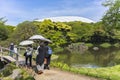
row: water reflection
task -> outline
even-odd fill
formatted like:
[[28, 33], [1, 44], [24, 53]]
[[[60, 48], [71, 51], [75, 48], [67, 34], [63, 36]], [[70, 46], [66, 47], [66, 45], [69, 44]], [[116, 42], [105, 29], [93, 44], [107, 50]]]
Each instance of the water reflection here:
[[58, 55], [60, 55], [58, 59], [56, 60], [67, 64], [70, 66], [75, 67], [85, 67], [92, 68], [90, 67], [95, 68], [102, 67], [113, 66], [119, 64], [120, 64], [120, 49], [118, 48], [112, 47], [110, 48], [106, 48], [108, 49], [102, 48], [98, 48], [100, 49], [96, 51], [92, 49], [92, 48], [88, 50], [81, 54], [82, 53], [78, 52], [77, 53], [73, 51], [72, 52], [72, 53], [69, 52], [65, 50], [65, 51], [59, 53]]

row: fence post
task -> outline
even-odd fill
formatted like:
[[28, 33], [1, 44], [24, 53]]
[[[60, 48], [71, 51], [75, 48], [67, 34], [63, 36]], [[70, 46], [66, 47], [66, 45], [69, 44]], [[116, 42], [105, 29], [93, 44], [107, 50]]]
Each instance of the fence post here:
[[0, 47], [1, 57], [1, 61], [3, 61], [3, 50], [1, 46]]
[[16, 56], [16, 65], [18, 68], [19, 62], [18, 64], [19, 56], [19, 50], [18, 52], [19, 47], [14, 47], [14, 51]]

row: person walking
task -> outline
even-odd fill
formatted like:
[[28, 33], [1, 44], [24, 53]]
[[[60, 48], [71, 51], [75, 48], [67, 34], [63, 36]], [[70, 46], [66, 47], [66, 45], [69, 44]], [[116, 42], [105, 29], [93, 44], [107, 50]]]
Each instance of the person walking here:
[[15, 45], [14, 48], [14, 52], [16, 55], [16, 60], [18, 60], [18, 52], [17, 45]]
[[16, 66], [20, 65], [18, 63], [18, 52], [17, 45], [15, 45], [14, 48], [14, 52], [16, 55]]
[[45, 52], [45, 47], [44, 42], [41, 42], [39, 48], [38, 49], [38, 53], [36, 57], [36, 63], [37, 67], [36, 65], [37, 69], [38, 74], [44, 73], [43, 72], [44, 68], [44, 64]]
[[49, 67], [51, 59], [52, 51], [51, 47], [48, 46], [49, 42], [44, 42], [46, 50], [45, 59], [45, 61], [44, 66], [45, 64], [44, 69], [48, 69], [49, 71], [50, 67]]
[[12, 42], [9, 47], [10, 52], [10, 56], [13, 57], [14, 51], [14, 44]]
[[[26, 50], [26, 54], [24, 55], [25, 57], [25, 63], [27, 67], [32, 67], [32, 56], [33, 50], [32, 45], [28, 45], [27, 49]], [[29, 65], [28, 63], [29, 60]]]

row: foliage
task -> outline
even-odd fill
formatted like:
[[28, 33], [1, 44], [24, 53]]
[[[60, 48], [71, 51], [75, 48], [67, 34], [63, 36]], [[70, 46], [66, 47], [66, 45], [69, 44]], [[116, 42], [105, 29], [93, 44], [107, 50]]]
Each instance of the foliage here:
[[[10, 26], [4, 24], [6, 23], [4, 22], [8, 21], [4, 18], [6, 17], [2, 17], [1, 19], [0, 17], [0, 41], [6, 40], [12, 32], [11, 33], [12, 26], [8, 27]], [[9, 28], [9, 29], [8, 30], [8, 28]]]
[[6, 77], [10, 75], [12, 72], [14, 68], [15, 70], [16, 66], [12, 63], [7, 65], [6, 65], [4, 69], [1, 71], [0, 75], [4, 77]]
[[76, 21], [74, 22], [66, 22], [66, 24], [72, 27], [72, 31], [70, 31], [74, 33], [78, 36], [76, 37], [78, 41], [82, 41], [85, 42], [89, 40], [90, 40], [90, 36], [94, 35], [93, 34], [94, 29], [93, 31], [93, 25], [88, 23], [78, 22], [80, 21]]
[[14, 31], [15, 31], [16, 27], [14, 26], [6, 25], [6, 26], [8, 33], [8, 37], [9, 39]]
[[[104, 4], [104, 5], [109, 7], [108, 11], [106, 13], [103, 17], [102, 22], [104, 26], [105, 31], [111, 36], [115, 36], [115, 33], [113, 33], [117, 31], [115, 30], [120, 30], [120, 22], [119, 24], [120, 16], [120, 10], [119, 12], [120, 8], [120, 0], [107, 0]], [[118, 39], [119, 39], [119, 38], [118, 37]]]
[[6, 77], [2, 80], [14, 80], [9, 77]]
[[119, 74], [120, 72], [120, 65], [113, 66], [113, 67], [99, 68], [78, 68], [70, 67], [66, 64], [59, 62], [53, 62], [52, 61], [51, 66], [59, 68], [63, 70], [75, 73], [80, 74], [86, 75], [94, 77], [101, 78], [107, 80], [119, 80], [120, 78]]
[[35, 80], [33, 76], [31, 76], [24, 68], [20, 68], [22, 69], [22, 74], [21, 72], [22, 76], [20, 79], [17, 80]]
[[71, 41], [75, 41], [76, 39], [75, 40], [76, 35], [75, 34], [70, 32], [72, 30], [71, 26], [69, 26], [65, 24], [60, 22], [55, 22], [57, 23], [50, 21], [52, 20], [44, 20], [44, 21], [40, 23], [41, 22], [35, 22], [33, 23], [39, 27], [39, 33], [46, 37], [47, 38], [51, 40], [52, 40], [53, 43], [50, 45], [55, 48], [55, 47], [59, 47], [64, 46], [67, 44], [71, 43]]
[[8, 20], [4, 18], [6, 17], [1, 17], [0, 20], [0, 24], [6, 24], [4, 23]]
[[119, 47], [120, 47], [120, 43], [116, 43], [112, 46]]
[[54, 48], [54, 53], [58, 53], [63, 51], [64, 49], [65, 48], [58, 47], [56, 48]]
[[99, 45], [104, 48], [108, 48], [112, 46], [110, 43], [103, 43]]
[[8, 31], [5, 25], [1, 23], [0, 24], [0, 40], [6, 40], [8, 37]]
[[[3, 80], [14, 80], [8, 75], [11, 75], [13, 70], [17, 68], [15, 64], [13, 63], [9, 64], [4, 68], [6, 69], [2, 70], [1, 74], [0, 72], [0, 76], [1, 78], [2, 76]], [[20, 74], [22, 76], [14, 79], [17, 80], [35, 80], [33, 76], [30, 76], [28, 72], [25, 72], [27, 71], [23, 68], [19, 68], [22, 70]]]
[[91, 43], [85, 43], [85, 47], [86, 46], [90, 47], [88, 48], [93, 47], [93, 44]]
[[17, 43], [23, 41], [21, 40], [26, 40], [27, 39], [35, 34], [39, 33], [38, 32], [38, 30], [37, 26], [35, 26], [32, 22], [26, 21], [25, 22], [18, 24], [18, 25], [14, 32], [11, 36], [10, 41], [11, 42]]

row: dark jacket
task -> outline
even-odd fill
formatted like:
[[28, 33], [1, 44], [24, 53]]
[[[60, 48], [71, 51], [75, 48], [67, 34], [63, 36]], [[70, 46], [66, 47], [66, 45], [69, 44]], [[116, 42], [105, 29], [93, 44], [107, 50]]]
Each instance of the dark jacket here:
[[40, 46], [38, 49], [38, 54], [36, 58], [36, 64], [42, 65], [44, 62], [45, 55], [46, 49], [45, 51], [45, 46]]

